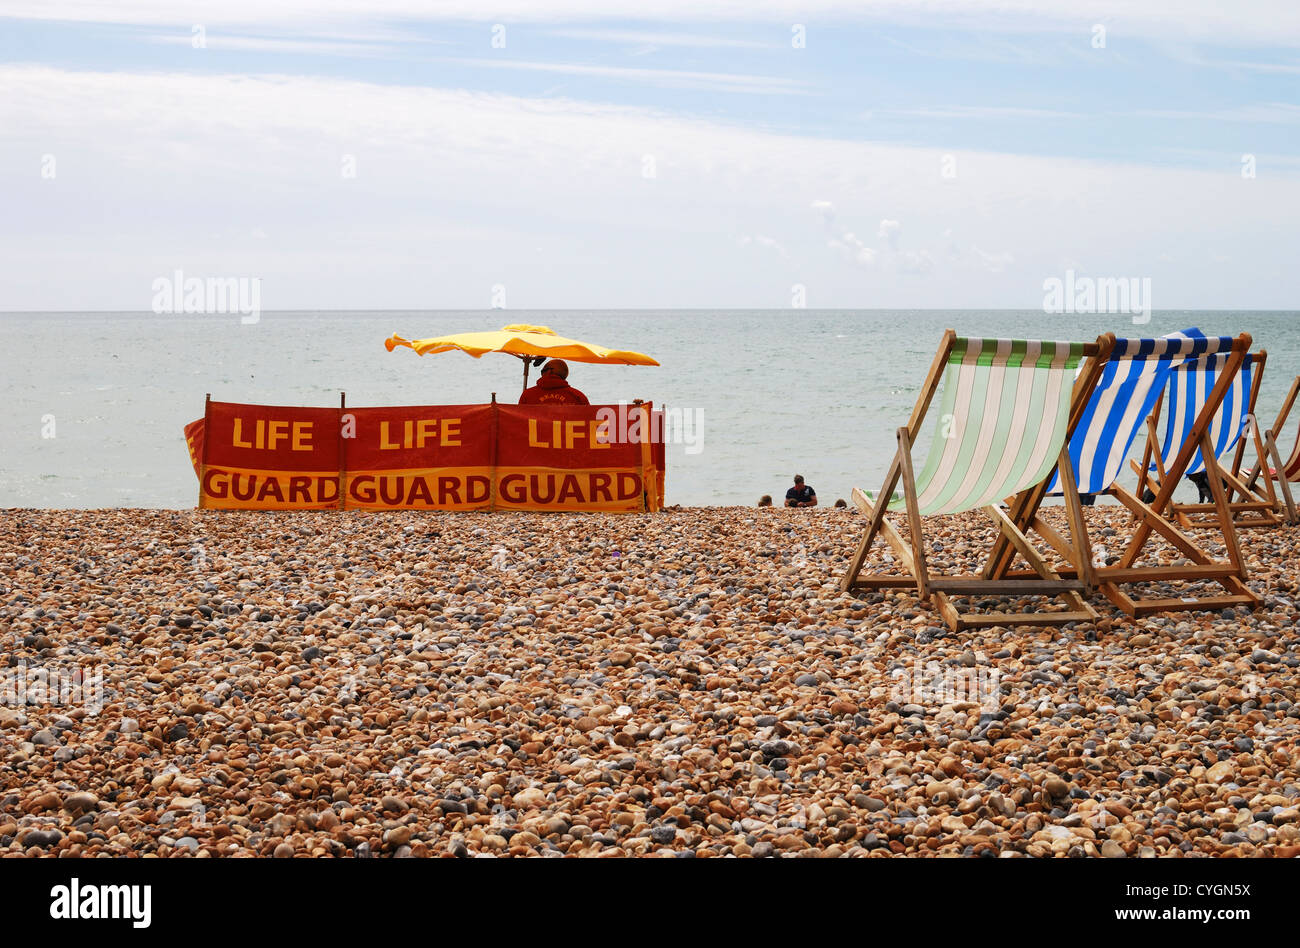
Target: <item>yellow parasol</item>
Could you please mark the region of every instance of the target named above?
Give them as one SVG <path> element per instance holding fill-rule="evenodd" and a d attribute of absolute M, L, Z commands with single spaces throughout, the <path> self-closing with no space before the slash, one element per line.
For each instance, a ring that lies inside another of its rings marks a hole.
<path fill-rule="evenodd" d="M 458 350 L 477 358 L 488 352 L 501 352 L 515 356 L 524 361 L 524 388 L 527 389 L 528 371 L 531 364 L 539 364 L 547 358 L 599 364 L 660 365 L 655 359 L 638 352 L 610 349 L 560 336 L 548 327 L 514 323 L 498 331 L 472 332 L 418 340 L 407 340 L 395 334 L 384 342 L 388 352 L 399 346 L 411 347 L 419 355 Z"/>

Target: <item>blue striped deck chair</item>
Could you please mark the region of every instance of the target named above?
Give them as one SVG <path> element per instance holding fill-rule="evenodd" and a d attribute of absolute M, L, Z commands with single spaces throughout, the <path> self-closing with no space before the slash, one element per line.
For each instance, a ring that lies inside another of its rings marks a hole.
<path fill-rule="evenodd" d="M 1070 453 L 1078 490 L 1085 494 L 1105 493 L 1119 476 L 1136 437 L 1159 402 L 1175 368 L 1203 355 L 1230 350 L 1234 337 L 1207 337 L 1196 328 L 1152 339 L 1117 339 L 1070 442 Z M 1048 493 L 1061 494 L 1059 471 L 1049 484 Z"/>
<path fill-rule="evenodd" d="M 1210 441 L 1217 459 L 1229 509 L 1238 528 L 1281 525 L 1283 508 L 1269 478 L 1259 488 L 1253 473 L 1260 469 L 1269 455 L 1253 417 L 1267 352 L 1246 355 L 1209 427 Z M 1165 472 L 1177 449 L 1188 439 L 1197 415 L 1227 367 L 1229 353 L 1221 352 L 1180 365 L 1171 372 L 1164 402 L 1166 407 L 1163 438 L 1155 435 L 1162 404 L 1158 401 L 1152 410 L 1147 445 L 1139 471 L 1139 494 L 1165 480 Z M 1213 525 L 1216 521 L 1205 516 L 1216 511 L 1215 503 L 1205 501 L 1203 489 L 1200 502 L 1194 504 L 1171 502 L 1170 511 L 1184 528 Z M 1184 476 L 1190 476 L 1207 471 L 1202 449 L 1196 450 Z M 1241 467 L 1249 442 L 1255 446 L 1256 463 L 1249 476 L 1242 478 Z M 1294 518 L 1293 502 L 1286 510 L 1288 522 Z M 1223 464 L 1230 451 L 1233 455 L 1230 464 Z M 1209 488 L 1208 475 L 1203 482 Z"/>
<path fill-rule="evenodd" d="M 1079 551 L 1069 545 L 1036 515 L 1042 496 L 1016 497 L 1007 513 L 1021 529 L 1033 529 L 1070 560 L 1084 564 L 1082 577 L 1132 617 L 1162 611 L 1214 609 L 1235 605 L 1254 606 L 1259 600 L 1244 584 L 1245 575 L 1230 511 L 1220 482 L 1216 486 L 1215 506 L 1229 559 L 1217 561 L 1167 519 L 1175 484 L 1186 474 L 1202 445 L 1222 445 L 1225 449 L 1235 442 L 1232 424 L 1213 426 L 1226 397 L 1236 385 L 1251 342 L 1249 335 L 1208 337 L 1194 328 L 1154 340 L 1118 340 L 1070 443 L 1071 462 L 1079 491 L 1113 495 L 1137 517 L 1137 528 L 1116 563 L 1093 564 L 1090 545 Z M 1188 421 L 1161 457 L 1163 478 L 1149 504 L 1125 490 L 1116 480 L 1138 431 L 1145 421 L 1153 441 L 1154 426 L 1149 416 L 1179 374 L 1184 372 L 1177 412 Z M 1224 596 L 1184 595 L 1154 599 L 1135 599 L 1120 587 L 1128 584 L 1215 581 L 1227 589 Z M 1136 561 L 1155 532 L 1190 563 L 1139 567 Z M 1019 575 L 1008 568 L 1012 552 L 1003 543 L 995 547 L 991 573 L 994 577 Z M 1250 389 L 1248 380 L 1238 392 L 1239 407 Z M 1217 451 L 1210 447 L 1211 463 L 1217 473 Z M 1213 370 L 1212 380 L 1201 375 L 1201 365 Z M 1069 485 L 1052 484 L 1068 497 Z M 1188 411 L 1184 402 L 1190 397 L 1193 403 Z"/>
<path fill-rule="evenodd" d="M 952 630 L 982 626 L 1055 625 L 1096 619 L 1096 614 L 1079 594 L 1086 591 L 1082 581 L 1059 576 L 997 504 L 1001 500 L 1046 482 L 1063 458 L 1072 428 L 1114 338 L 1108 334 L 1091 343 L 961 338 L 947 330 L 907 425 L 897 430 L 898 447 L 881 491 L 874 494 L 854 488 L 853 503 L 871 519 L 841 584 L 842 590 L 910 587 L 935 605 Z M 985 576 L 932 576 L 926 563 L 922 517 L 982 509 L 1035 573 L 1029 580 L 995 581 Z M 952 597 L 1002 596 L 1060 596 L 1066 603 L 1065 611 L 975 613 L 956 609 Z M 860 575 L 876 534 L 882 534 L 908 575 Z M 929 452 L 918 476 L 914 476 L 911 452 L 940 383 L 944 390 Z M 885 516 L 888 510 L 906 514 L 910 544 Z M 1077 494 L 1073 494 L 1075 523 L 1083 524 Z M 1076 380 L 1076 370 L 1082 361 L 1095 367 Z"/>

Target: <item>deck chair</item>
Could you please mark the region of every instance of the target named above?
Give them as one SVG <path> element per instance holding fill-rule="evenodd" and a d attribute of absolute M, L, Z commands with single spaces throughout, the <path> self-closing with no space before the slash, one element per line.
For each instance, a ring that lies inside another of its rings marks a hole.
<path fill-rule="evenodd" d="M 1296 514 L 1288 485 L 1280 501 L 1271 478 L 1264 478 L 1261 486 L 1257 475 L 1244 477 L 1241 469 L 1249 442 L 1253 442 L 1256 460 L 1251 472 L 1258 472 L 1269 456 L 1264 436 L 1255 422 L 1255 408 L 1268 354 L 1264 351 L 1247 355 L 1210 427 L 1211 441 L 1221 462 L 1231 450 L 1233 454 L 1230 466 L 1219 465 L 1235 527 L 1268 527 L 1295 522 Z M 1138 496 L 1155 491 L 1164 477 L 1165 466 L 1172 452 L 1185 441 L 1197 414 L 1226 364 L 1228 354 L 1220 353 L 1178 366 L 1171 374 L 1167 391 L 1168 408 L 1163 439 L 1156 435 L 1163 400 L 1157 401 L 1148 424 L 1148 436 L 1141 465 L 1133 464 L 1139 475 Z M 1186 529 L 1216 525 L 1214 503 L 1170 503 L 1169 513 Z M 1201 451 L 1197 451 L 1185 475 L 1193 475 L 1206 470 Z"/>
<path fill-rule="evenodd" d="M 1246 488 L 1257 491 L 1256 485 L 1262 474 L 1267 471 L 1266 481 L 1276 480 L 1284 502 L 1288 525 L 1300 521 L 1290 487 L 1290 481 L 1300 480 L 1300 430 L 1297 431 L 1296 441 L 1286 463 L 1282 463 L 1276 438 L 1283 430 L 1291 410 L 1300 392 L 1300 377 L 1296 377 L 1292 383 L 1272 427 L 1264 431 L 1265 459 L 1256 462 L 1243 478 Z"/>
<path fill-rule="evenodd" d="M 1080 594 L 1088 591 L 1083 581 L 1060 576 L 996 503 L 1046 481 L 1066 455 L 1066 443 L 1098 374 L 1095 368 L 1075 377 L 1080 360 L 1087 357 L 1090 367 L 1104 361 L 1114 337 L 1108 334 L 1093 344 L 960 338 L 947 329 L 907 425 L 897 430 L 898 447 L 880 492 L 874 495 L 856 488 L 851 492 L 856 506 L 869 516 L 867 529 L 840 584 L 843 590 L 912 587 L 923 600 L 932 600 L 951 629 L 1015 625 L 1059 625 L 1098 618 Z M 941 576 L 930 574 L 924 543 L 924 515 L 958 513 L 980 507 L 998 528 L 998 534 L 1025 559 L 1033 575 L 1028 579 L 994 581 L 979 575 Z M 977 613 L 956 608 L 954 597 L 1037 595 L 1061 597 L 1067 610 L 1035 613 Z M 944 391 L 930 452 L 919 476 L 913 474 L 912 449 L 941 381 Z M 880 533 L 909 575 L 860 575 L 874 539 Z M 1069 492 L 1071 534 L 1079 537 L 1084 530 L 1077 492 Z M 905 512 L 910 544 L 885 516 L 888 510 Z"/>
<path fill-rule="evenodd" d="M 1061 576 L 1080 575 L 1090 587 L 1094 585 L 1124 612 L 1134 617 L 1160 611 L 1214 609 L 1232 605 L 1254 606 L 1259 600 L 1244 583 L 1245 575 L 1221 479 L 1216 481 L 1217 455 L 1212 449 L 1205 453 L 1228 559 L 1217 561 L 1165 517 L 1177 479 L 1187 471 L 1200 444 L 1210 445 L 1210 426 L 1250 346 L 1250 337 L 1207 337 L 1195 329 L 1155 339 L 1117 339 L 1068 448 L 1078 491 L 1109 494 L 1129 509 L 1138 521 L 1137 529 L 1116 564 L 1093 563 L 1090 539 L 1084 535 L 1082 548 L 1055 533 L 1037 513 L 1049 490 L 1063 493 L 1068 503 L 1071 486 L 1063 477 L 1013 500 L 1006 513 L 1016 527 L 1038 533 L 1066 560 Z M 1168 465 L 1156 496 L 1149 505 L 1116 482 L 1135 437 L 1179 367 L 1218 354 L 1224 355 L 1219 375 Z M 1225 595 L 1148 599 L 1134 599 L 1122 587 L 1139 583 L 1216 580 L 1225 588 Z M 1136 565 L 1153 532 L 1160 536 L 1190 563 L 1152 566 Z M 990 556 L 989 578 L 1018 578 L 1021 574 L 1009 568 L 1015 551 L 1000 539 Z"/>

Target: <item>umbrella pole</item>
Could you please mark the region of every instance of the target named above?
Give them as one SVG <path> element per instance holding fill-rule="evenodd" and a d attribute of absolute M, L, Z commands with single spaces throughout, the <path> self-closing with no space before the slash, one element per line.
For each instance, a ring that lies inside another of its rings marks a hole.
<path fill-rule="evenodd" d="M 523 390 L 526 391 L 528 387 L 528 378 L 531 359 L 529 358 L 522 358 L 523 364 Z"/>

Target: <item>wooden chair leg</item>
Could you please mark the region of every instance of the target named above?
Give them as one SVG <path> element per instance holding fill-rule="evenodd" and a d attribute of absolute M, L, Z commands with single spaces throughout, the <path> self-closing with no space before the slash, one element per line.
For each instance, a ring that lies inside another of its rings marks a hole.
<path fill-rule="evenodd" d="M 1278 486 L 1284 501 L 1287 525 L 1294 525 L 1298 521 L 1297 512 L 1289 482 L 1282 467 L 1279 453 L 1273 431 L 1269 430 L 1265 436 L 1267 451 L 1266 458 L 1263 462 L 1265 466 L 1271 462 L 1278 475 Z"/>
<path fill-rule="evenodd" d="M 896 455 L 887 472 L 884 485 L 881 492 L 877 497 L 877 502 L 870 511 L 868 527 L 850 563 L 849 568 L 841 582 L 841 589 L 846 591 L 850 589 L 856 581 L 869 552 L 872 541 L 884 522 L 884 516 L 901 472 L 900 458 Z"/>
<path fill-rule="evenodd" d="M 899 456 L 907 515 L 912 543 L 914 571 L 917 582 L 918 593 L 921 599 L 928 600 L 930 595 L 928 572 L 925 559 L 923 530 L 911 459 L 911 441 L 907 427 L 898 428 Z"/>
<path fill-rule="evenodd" d="M 917 571 L 913 550 L 908 543 L 897 531 L 887 518 L 880 522 L 879 533 L 889 545 L 905 570 L 909 573 L 911 577 L 875 577 L 863 579 L 855 577 L 854 581 L 848 584 L 842 583 L 840 587 L 846 591 L 859 586 L 875 587 L 915 587 Z M 852 503 L 870 517 L 882 506 L 882 502 L 878 497 L 874 505 L 861 490 L 855 489 L 851 492 Z"/>
<path fill-rule="evenodd" d="M 1058 467 L 1072 539 L 1072 545 L 1076 555 L 1074 565 L 1079 579 L 1083 581 L 1090 593 L 1096 586 L 1095 568 L 1092 559 L 1091 544 L 1084 519 L 1079 495 L 1067 444 L 1062 450 L 1058 463 Z"/>
<path fill-rule="evenodd" d="M 1208 427 L 1202 431 L 1201 440 L 1202 455 L 1209 484 L 1224 537 L 1224 541 L 1229 560 L 1237 570 L 1240 577 L 1245 580 L 1246 576 L 1235 529 L 1232 512 L 1228 505 L 1222 478 L 1209 432 Z"/>

